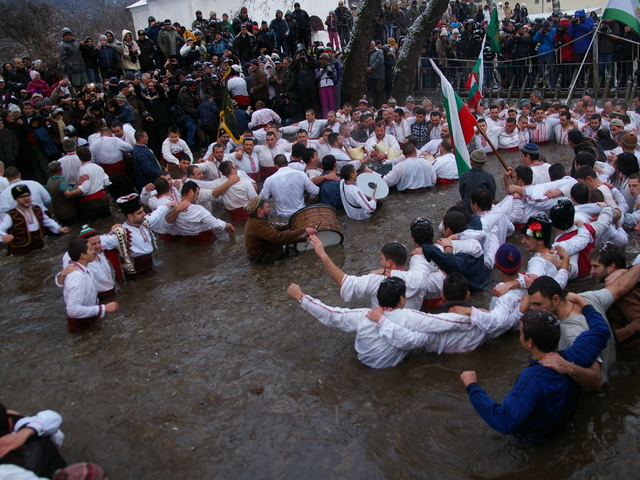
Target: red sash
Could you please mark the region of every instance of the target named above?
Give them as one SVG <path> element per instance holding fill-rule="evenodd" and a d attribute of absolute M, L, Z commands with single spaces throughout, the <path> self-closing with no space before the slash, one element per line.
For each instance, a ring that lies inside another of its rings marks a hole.
<path fill-rule="evenodd" d="M 110 289 L 110 290 L 102 292 L 98 292 L 98 298 L 99 300 L 103 300 L 112 296 L 115 295 L 115 288 Z"/>
<path fill-rule="evenodd" d="M 443 301 L 441 297 L 434 299 L 426 299 L 426 297 L 423 301 L 423 308 L 430 309 L 438 308 L 442 305 Z"/>
<path fill-rule="evenodd" d="M 210 229 L 195 235 L 188 236 L 184 234 L 183 239 L 186 246 L 204 245 L 215 242 L 217 238 L 212 229 Z"/>
<path fill-rule="evenodd" d="M 160 233 L 158 238 L 162 241 L 166 242 L 170 242 L 181 239 L 182 237 L 183 236 L 168 234 L 164 233 Z"/>
<path fill-rule="evenodd" d="M 120 161 L 113 164 L 100 164 L 100 165 L 108 176 L 110 177 L 118 175 L 126 175 L 126 167 L 124 161 Z"/>
<path fill-rule="evenodd" d="M 581 278 L 590 275 L 591 265 L 590 266 L 589 255 L 590 251 L 595 248 L 595 231 L 590 224 L 585 223 L 584 226 L 591 233 L 592 240 L 578 255 L 578 274 L 577 278 Z M 561 242 L 569 239 L 578 234 L 578 229 L 573 231 L 559 236 L 556 242 Z"/>
<path fill-rule="evenodd" d="M 103 198 L 106 198 L 106 194 L 105 194 L 104 190 L 99 190 L 99 191 L 93 194 L 88 195 L 80 197 L 80 202 L 83 203 L 88 201 L 95 200 Z"/>
<path fill-rule="evenodd" d="M 249 106 L 251 103 L 250 98 L 249 96 L 241 95 L 237 95 L 232 98 L 237 102 L 238 106 Z"/>
<path fill-rule="evenodd" d="M 247 176 L 256 182 L 259 182 L 260 180 L 260 172 L 247 172 Z"/>
<path fill-rule="evenodd" d="M 233 221 L 238 221 L 247 220 L 249 216 L 248 212 L 241 207 L 242 208 L 235 209 L 233 210 L 229 210 L 229 212 Z"/>
<path fill-rule="evenodd" d="M 99 315 L 97 316 L 80 319 L 75 319 L 67 317 L 68 330 L 72 333 L 76 333 L 81 332 L 87 329 L 99 320 Z"/>
<path fill-rule="evenodd" d="M 132 257 L 133 262 L 135 267 L 136 273 L 135 275 L 126 275 L 130 278 L 136 278 L 141 275 L 147 273 L 151 271 L 153 267 L 153 263 L 152 254 L 149 254 L 136 257 Z"/>
<path fill-rule="evenodd" d="M 438 178 L 437 180 L 437 184 L 442 185 L 452 184 L 459 180 L 457 179 L 452 179 Z"/>
<path fill-rule="evenodd" d="M 518 151 L 519 149 L 519 147 L 517 146 L 513 147 L 505 148 L 501 148 L 501 150 L 508 151 Z"/>
<path fill-rule="evenodd" d="M 272 175 L 277 171 L 277 167 L 273 166 L 274 167 L 261 167 L 260 174 L 260 179 L 264 184 L 264 182 L 268 177 Z"/>

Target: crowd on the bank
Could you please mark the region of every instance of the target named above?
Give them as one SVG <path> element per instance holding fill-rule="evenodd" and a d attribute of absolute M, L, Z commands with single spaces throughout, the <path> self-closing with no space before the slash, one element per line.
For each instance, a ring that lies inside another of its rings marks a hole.
<path fill-rule="evenodd" d="M 637 285 L 640 267 L 627 268 L 624 250 L 631 230 L 640 231 L 640 96 L 634 97 L 634 112 L 623 102 L 607 101 L 601 109 L 586 95 L 573 106 L 544 101 L 537 90 L 517 105 L 475 105 L 476 134 L 468 146 L 471 169 L 461 175 L 445 110 L 428 99 L 403 98 L 400 105 L 385 89 L 386 59 L 393 55 L 393 35 L 403 35 L 398 13 L 417 9 L 395 4 L 380 18 L 387 45 L 371 44 L 367 70 L 368 94 L 355 105 L 340 102 L 341 57 L 336 53 L 348 43 L 340 26 L 351 29 L 351 17 L 342 2 L 326 21 L 337 27 L 334 48 L 312 45 L 309 18 L 297 3 L 294 12 L 279 13 L 270 24 L 253 25 L 245 8 L 236 19 L 197 16 L 189 31 L 167 19 L 161 26 L 153 17 L 135 41 L 127 30 L 119 41 L 108 31 L 94 48 L 89 37 L 78 43 L 65 28 L 58 57 L 66 72 L 16 58 L 0 83 L 3 110 L 0 116 L 0 237 L 11 255 L 25 255 L 44 247 L 47 234 L 67 234 L 70 226 L 112 216 L 110 197 L 126 218 L 103 235 L 86 224 L 70 244 L 55 282 L 63 291 L 70 332 L 83 331 L 117 308 L 117 280 L 138 279 L 151 270 L 158 239 L 171 244 L 204 245 L 217 241 L 216 233 L 233 235 L 241 220 L 249 260 L 266 264 L 287 257 L 294 242 L 309 241 L 345 301 L 369 296 L 372 309 L 328 308 L 293 284 L 287 292 L 326 325 L 357 332 L 356 347 L 360 361 L 374 368 L 395 366 L 413 349 L 445 354 L 470 351 L 508 331 L 520 328 L 523 346 L 537 358 L 501 406 L 487 397 L 471 371 L 461 375 L 475 408 L 494 429 L 539 441 L 566 424 L 575 413 L 581 387 L 600 390 L 616 372 L 615 351 L 638 346 Z M 269 222 L 272 198 L 277 217 L 289 217 L 309 205 L 330 206 L 355 221 L 369 219 L 381 206 L 375 193 L 366 195 L 357 180 L 362 173 L 372 174 L 381 185 L 418 195 L 437 184 L 457 184 L 461 201 L 436 221 L 421 217 L 410 223 L 413 251 L 394 241 L 381 248 L 381 269 L 364 276 L 347 275 L 332 262 L 317 234 L 319 225 L 296 228 Z M 31 440 L 54 439 L 60 423 L 56 413 L 41 412 L 35 420 L 15 424 L 7 412 L 7 434 L 0 438 L 0 458 L 15 458 L 17 464 L 29 455 L 16 453 Z M 501 150 L 520 152 L 521 165 L 504 172 L 505 198 L 496 198 L 496 178 L 483 170 L 488 158 Z M 550 142 L 569 145 L 576 155 L 570 171 L 545 159 L 538 145 Z M 489 288 L 494 267 L 502 275 L 488 311 L 469 304 L 469 292 Z M 579 297 L 562 289 L 594 274 L 606 287 Z M 446 36 L 453 20 L 472 15 L 473 0 L 451 4 L 443 21 Z M 221 129 L 219 115 L 227 88 L 236 122 Z M 506 239 L 521 231 L 523 247 L 534 255 L 524 269 L 519 249 Z M 512 13 L 506 4 L 498 6 L 507 21 L 524 13 L 518 4 Z M 43 474 L 48 477 L 65 461 L 54 458 Z M 443 314 L 421 313 L 438 308 Z"/>

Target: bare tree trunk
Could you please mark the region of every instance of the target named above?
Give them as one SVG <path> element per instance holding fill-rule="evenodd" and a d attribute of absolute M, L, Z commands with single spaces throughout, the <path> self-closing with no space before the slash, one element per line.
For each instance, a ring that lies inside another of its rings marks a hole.
<path fill-rule="evenodd" d="M 414 90 L 417 67 L 422 47 L 430 36 L 432 30 L 439 20 L 446 9 L 448 4 L 448 0 L 431 0 L 427 5 L 425 10 L 414 22 L 408 31 L 394 70 L 393 83 L 393 95 L 402 105 L 407 96 L 412 94 Z"/>
<path fill-rule="evenodd" d="M 359 7 L 353 31 L 349 45 L 349 52 L 345 60 L 343 75 L 343 87 L 342 92 L 343 98 L 343 102 L 347 101 L 353 103 L 357 102 L 363 96 L 366 91 L 366 68 L 371 40 L 374 38 L 376 18 L 380 9 L 380 0 L 365 0 Z"/>
<path fill-rule="evenodd" d="M 554 12 L 562 11 L 561 10 L 560 0 L 552 0 L 552 8 Z"/>

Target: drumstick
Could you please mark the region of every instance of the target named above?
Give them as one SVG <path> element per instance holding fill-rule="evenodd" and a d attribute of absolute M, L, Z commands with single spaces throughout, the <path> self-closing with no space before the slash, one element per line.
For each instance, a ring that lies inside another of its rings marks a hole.
<path fill-rule="evenodd" d="M 375 184 L 373 189 L 372 198 L 375 198 L 375 196 L 377 188 L 377 184 Z"/>

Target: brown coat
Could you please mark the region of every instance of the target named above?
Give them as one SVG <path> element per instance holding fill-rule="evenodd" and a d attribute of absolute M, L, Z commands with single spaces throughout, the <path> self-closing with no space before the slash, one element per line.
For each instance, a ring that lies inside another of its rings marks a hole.
<path fill-rule="evenodd" d="M 265 100 L 269 98 L 268 86 L 266 73 L 259 68 L 252 74 L 252 83 L 251 96 L 255 101 L 260 100 Z"/>
<path fill-rule="evenodd" d="M 305 229 L 299 229 L 288 231 L 288 224 L 270 224 L 267 220 L 254 217 L 249 217 L 246 224 L 245 231 L 245 246 L 250 260 L 259 263 L 272 263 L 286 256 L 286 252 L 283 246 L 293 243 L 298 240 L 302 239 L 305 235 Z"/>

